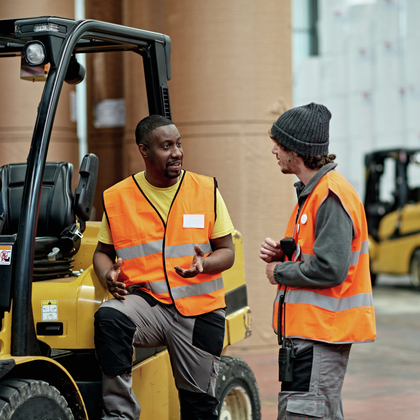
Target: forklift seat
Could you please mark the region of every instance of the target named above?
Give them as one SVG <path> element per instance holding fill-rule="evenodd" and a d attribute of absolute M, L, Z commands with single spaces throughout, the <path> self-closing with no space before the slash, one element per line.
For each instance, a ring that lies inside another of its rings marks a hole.
<path fill-rule="evenodd" d="M 35 255 L 33 279 L 37 280 L 62 277 L 72 274 L 72 256 L 79 250 L 82 234 L 85 228 L 85 223 L 90 217 L 96 185 L 98 166 L 98 159 L 94 154 L 89 154 L 84 157 L 80 169 L 80 178 L 79 185 L 74 196 L 72 189 L 73 164 L 66 162 L 49 162 L 45 164 L 38 218 L 35 247 Z M 0 215 L 3 215 L 3 228 L 0 234 L 7 235 L 12 235 L 18 232 L 26 170 L 26 163 L 7 164 L 0 168 L 1 187 L 0 192 Z M 76 217 L 80 225 L 80 230 L 76 222 Z"/>
<path fill-rule="evenodd" d="M 73 165 L 66 162 L 47 162 L 45 167 L 42 188 L 37 231 L 37 237 L 42 237 L 47 236 L 54 237 L 58 237 L 63 229 L 75 221 L 75 217 L 73 207 L 73 196 L 71 184 L 73 171 Z M 1 191 L 1 196 L 0 205 L 4 208 L 0 211 L 6 215 L 2 234 L 17 234 L 22 201 L 26 170 L 26 163 L 16 163 L 3 166 L 0 169 L 0 176 L 2 180 L 3 187 Z"/>

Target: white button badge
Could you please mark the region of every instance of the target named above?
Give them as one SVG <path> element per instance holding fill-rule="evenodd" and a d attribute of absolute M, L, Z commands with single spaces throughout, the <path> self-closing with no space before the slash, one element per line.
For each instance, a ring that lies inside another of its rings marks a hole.
<path fill-rule="evenodd" d="M 304 213 L 301 217 L 301 222 L 302 224 L 306 224 L 307 220 L 307 215 L 305 214 Z"/>

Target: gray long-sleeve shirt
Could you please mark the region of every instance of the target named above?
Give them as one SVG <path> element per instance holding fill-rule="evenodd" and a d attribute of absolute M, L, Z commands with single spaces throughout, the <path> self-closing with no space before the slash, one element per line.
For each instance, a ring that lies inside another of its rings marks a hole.
<path fill-rule="evenodd" d="M 354 233 L 351 219 L 343 207 L 338 197 L 330 191 L 328 197 L 320 206 L 316 215 L 315 240 L 313 248 L 316 257 L 305 263 L 288 261 L 277 264 L 274 270 L 274 279 L 280 284 L 297 287 L 312 288 L 327 288 L 336 286 L 343 283 L 347 276 L 351 259 L 351 245 Z M 330 163 L 321 168 L 306 186 L 300 181 L 295 184 L 299 203 L 298 217 L 305 201 L 322 177 L 338 165 L 334 163 Z"/>

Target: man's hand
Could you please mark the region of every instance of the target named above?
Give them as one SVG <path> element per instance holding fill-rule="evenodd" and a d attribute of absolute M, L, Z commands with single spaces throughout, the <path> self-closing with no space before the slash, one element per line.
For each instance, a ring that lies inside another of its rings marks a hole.
<path fill-rule="evenodd" d="M 278 285 L 279 284 L 275 281 L 274 274 L 274 270 L 278 262 L 271 262 L 266 265 L 266 275 L 270 283 L 274 285 Z"/>
<path fill-rule="evenodd" d="M 198 245 L 194 245 L 195 256 L 194 254 L 193 261 L 189 269 L 184 269 L 178 266 L 174 267 L 176 273 L 182 277 L 187 278 L 194 277 L 200 273 L 203 273 L 204 269 L 204 259 L 205 261 L 204 253 L 199 247 Z"/>
<path fill-rule="evenodd" d="M 285 255 L 280 246 L 280 242 L 278 242 L 271 238 L 266 238 L 262 244 L 260 250 L 260 257 L 264 262 L 269 263 L 276 261 L 284 261 Z"/>
<path fill-rule="evenodd" d="M 113 265 L 108 271 L 105 276 L 107 287 L 110 293 L 117 299 L 121 300 L 125 300 L 124 296 L 128 294 L 125 284 L 117 281 L 120 273 L 120 267 L 122 263 L 122 259 L 118 258 L 116 262 Z"/>

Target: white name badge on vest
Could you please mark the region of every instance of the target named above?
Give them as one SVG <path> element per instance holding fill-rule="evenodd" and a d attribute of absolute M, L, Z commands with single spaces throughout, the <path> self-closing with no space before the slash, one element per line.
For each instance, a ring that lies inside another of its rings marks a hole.
<path fill-rule="evenodd" d="M 183 217 L 183 228 L 193 228 L 204 229 L 205 223 L 205 217 L 204 215 L 196 214 L 184 214 Z"/>

